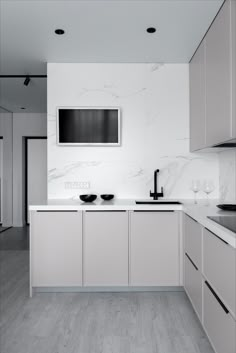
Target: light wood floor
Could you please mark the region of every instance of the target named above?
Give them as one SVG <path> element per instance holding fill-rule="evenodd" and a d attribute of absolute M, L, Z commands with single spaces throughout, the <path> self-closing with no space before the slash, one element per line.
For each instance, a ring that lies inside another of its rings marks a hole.
<path fill-rule="evenodd" d="M 214 353 L 196 317 L 186 296 L 183 292 L 118 293 L 68 293 L 63 294 L 41 293 L 35 294 L 32 299 L 28 299 L 28 251 L 0 251 L 0 353 L 7 353 L 157 353 Z"/>

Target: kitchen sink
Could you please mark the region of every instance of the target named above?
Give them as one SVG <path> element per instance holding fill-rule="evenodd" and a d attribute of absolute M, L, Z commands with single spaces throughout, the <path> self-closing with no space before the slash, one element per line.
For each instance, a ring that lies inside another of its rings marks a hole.
<path fill-rule="evenodd" d="M 146 205 L 144 204 L 152 205 L 150 204 L 159 205 L 157 204 L 162 205 L 181 205 L 181 202 L 177 201 L 175 201 L 169 200 L 171 201 L 163 200 L 135 200 L 136 204 L 141 204 Z"/>

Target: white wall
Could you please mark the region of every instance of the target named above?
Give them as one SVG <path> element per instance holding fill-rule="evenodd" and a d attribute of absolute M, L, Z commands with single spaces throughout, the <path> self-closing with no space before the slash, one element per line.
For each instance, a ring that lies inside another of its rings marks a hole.
<path fill-rule="evenodd" d="M 164 185 L 165 197 L 180 198 L 193 198 L 190 188 L 191 180 L 195 178 L 203 179 L 208 178 L 213 180 L 217 188 L 212 197 L 218 197 L 218 162 L 216 154 L 189 154 L 189 87 L 188 64 L 57 64 L 49 63 L 48 69 L 48 198 L 72 198 L 81 193 L 96 192 L 94 193 L 113 192 L 118 198 L 141 197 L 149 197 L 149 192 L 153 187 L 153 171 L 157 168 L 161 169 L 159 185 Z M 56 145 L 56 106 L 120 106 L 122 113 L 122 147 L 64 147 Z M 68 188 L 68 184 L 74 186 L 76 182 L 90 182 L 90 190 Z"/>
<path fill-rule="evenodd" d="M 2 191 L 3 189 L 2 198 L 3 198 L 2 203 L 3 206 L 2 211 L 2 218 L 3 226 L 11 226 L 13 217 L 13 202 L 12 187 L 13 177 L 12 179 L 13 174 L 12 163 L 13 153 L 12 146 L 13 142 L 12 138 L 13 124 L 13 117 L 12 113 L 4 113 L 0 112 L 0 134 L 3 138 L 3 159 L 2 163 L 3 173 L 3 180 Z"/>
<path fill-rule="evenodd" d="M 23 137 L 38 136 L 47 136 L 47 119 L 46 114 L 32 113 L 18 113 L 13 115 L 13 226 L 22 226 L 22 222 L 25 218 L 24 199 L 24 158 L 24 154 Z"/>

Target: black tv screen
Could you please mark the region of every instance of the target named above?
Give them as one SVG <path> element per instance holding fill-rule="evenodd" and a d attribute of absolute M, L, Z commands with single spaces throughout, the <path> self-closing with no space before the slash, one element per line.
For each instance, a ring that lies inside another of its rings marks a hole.
<path fill-rule="evenodd" d="M 58 111 L 57 122 L 58 144 L 79 145 L 120 145 L 120 112 L 118 108 L 59 108 Z"/>

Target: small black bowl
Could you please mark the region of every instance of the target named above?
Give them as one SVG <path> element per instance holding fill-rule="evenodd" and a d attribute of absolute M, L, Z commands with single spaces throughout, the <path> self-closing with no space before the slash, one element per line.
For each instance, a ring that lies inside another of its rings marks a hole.
<path fill-rule="evenodd" d="M 218 205 L 217 206 L 217 207 L 223 210 L 228 211 L 236 211 L 236 204 L 220 204 Z"/>
<path fill-rule="evenodd" d="M 114 197 L 114 195 L 112 194 L 102 194 L 101 197 L 104 201 L 109 201 L 113 199 Z"/>
<path fill-rule="evenodd" d="M 82 194 L 84 195 L 80 195 L 80 199 L 84 202 L 92 202 L 96 200 L 97 196 L 98 195 L 92 194 Z"/>

